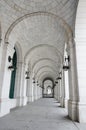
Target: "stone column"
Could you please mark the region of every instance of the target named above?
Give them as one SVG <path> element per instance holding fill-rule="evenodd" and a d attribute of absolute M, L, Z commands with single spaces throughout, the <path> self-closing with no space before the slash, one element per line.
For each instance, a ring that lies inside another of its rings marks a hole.
<path fill-rule="evenodd" d="M 37 88 L 37 84 L 36 82 L 34 88 L 35 86 L 35 90 L 34 99 L 37 100 L 37 92 L 38 86 Z"/>
<path fill-rule="evenodd" d="M 62 93 L 62 80 L 63 79 L 59 80 L 59 93 L 60 95 L 59 94 L 60 98 L 60 105 L 61 105 Z"/>
<path fill-rule="evenodd" d="M 25 79 L 24 74 L 25 76 L 24 71 L 24 63 L 22 62 L 17 62 L 17 69 L 16 74 L 15 87 L 15 91 L 14 96 L 16 100 L 17 104 L 17 106 L 22 106 L 23 105 L 22 101 L 23 99 L 22 94 L 23 88 L 22 88 L 24 84 L 23 85 L 24 81 L 24 77 Z"/>
<path fill-rule="evenodd" d="M 33 85 L 32 84 L 33 88 L 33 98 L 35 102 L 36 91 L 36 88 L 35 83 L 32 83 Z"/>
<path fill-rule="evenodd" d="M 58 96 L 57 92 L 58 94 L 58 87 L 57 83 L 55 87 L 54 85 L 54 97 L 57 101 L 59 99 L 57 98 Z"/>
<path fill-rule="evenodd" d="M 38 87 L 36 83 L 37 89 L 37 101 L 39 97 L 38 92 Z"/>
<path fill-rule="evenodd" d="M 66 71 L 64 72 L 65 82 L 65 91 L 64 104 L 65 108 L 69 109 L 68 108 L 68 104 L 69 96 L 69 84 L 68 79 L 69 81 L 68 76 L 68 71 Z"/>
<path fill-rule="evenodd" d="M 38 99 L 41 98 L 42 88 L 38 86 L 38 90 L 37 88 L 38 92 L 37 91 L 38 94 Z"/>
<path fill-rule="evenodd" d="M 2 39 L 0 39 L 0 66 L 1 68 L 1 64 L 2 54 L 3 48 Z"/>
<path fill-rule="evenodd" d="M 40 99 L 42 96 L 42 88 L 40 86 Z"/>
<path fill-rule="evenodd" d="M 60 102 L 60 81 L 58 81 L 58 86 L 57 90 L 58 94 L 58 102 Z"/>
<path fill-rule="evenodd" d="M 29 97 L 30 85 L 30 79 L 26 79 L 27 81 L 27 90 L 26 94 L 27 98 L 27 102 L 29 102 Z"/>
<path fill-rule="evenodd" d="M 69 51 L 70 60 L 69 64 L 70 62 L 69 67 L 70 67 L 69 70 L 69 94 L 68 109 L 68 113 L 69 117 L 73 120 L 77 120 L 78 117 L 76 116 L 78 115 L 77 110 L 77 103 L 79 99 L 78 95 L 79 97 L 78 88 L 77 75 L 76 60 L 76 52 L 75 43 L 73 39 L 70 39 L 68 44 L 69 48 L 68 47 Z"/>
<path fill-rule="evenodd" d="M 30 81 L 29 94 L 29 102 L 33 102 L 34 100 L 33 90 L 34 88 L 33 84 L 32 73 L 30 76 Z"/>
<path fill-rule="evenodd" d="M 39 98 L 39 85 L 37 90 L 38 96 L 38 100 Z"/>
<path fill-rule="evenodd" d="M 20 106 L 23 106 L 27 104 L 26 90 L 27 86 L 27 80 L 25 78 L 25 63 L 22 63 L 21 74 L 20 88 Z"/>
<path fill-rule="evenodd" d="M 79 122 L 86 123 L 86 0 L 79 0 L 77 11 L 76 18 L 75 34 L 76 48 L 77 64 L 78 75 L 78 79 L 79 93 L 79 97 L 78 112 L 79 113 L 78 120 Z"/>
<path fill-rule="evenodd" d="M 8 69 L 8 65 L 9 67 L 11 63 L 8 62 L 8 56 L 9 56 L 13 57 L 14 49 L 7 43 L 6 42 L 3 46 L 2 56 L 1 60 L 0 75 L 0 116 L 2 116 L 10 112 L 10 110 L 11 106 L 9 97 L 10 85 L 11 74 L 11 70 Z"/>
<path fill-rule="evenodd" d="M 55 91 L 56 93 L 56 88 L 55 87 L 57 86 L 54 86 L 53 90 L 54 88 L 54 97 L 56 100 L 56 94 Z"/>
<path fill-rule="evenodd" d="M 65 107 L 64 101 L 65 95 L 65 88 L 64 77 L 64 73 L 62 69 L 62 74 L 61 78 L 62 76 L 61 83 L 61 97 L 60 101 L 61 107 Z"/>

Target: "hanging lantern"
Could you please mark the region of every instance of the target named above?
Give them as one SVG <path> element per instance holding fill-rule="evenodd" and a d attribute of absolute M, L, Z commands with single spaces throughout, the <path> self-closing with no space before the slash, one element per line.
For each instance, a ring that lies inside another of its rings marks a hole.
<path fill-rule="evenodd" d="M 12 65 L 7 68 L 12 71 L 14 70 L 14 67 Z"/>
<path fill-rule="evenodd" d="M 26 73 L 26 79 L 30 79 L 29 75 L 29 71 L 26 71 L 25 75 Z"/>
<path fill-rule="evenodd" d="M 55 84 L 58 84 L 58 81 L 55 81 Z"/>
<path fill-rule="evenodd" d="M 58 76 L 57 80 L 61 80 L 63 78 L 59 77 Z"/>
<path fill-rule="evenodd" d="M 35 83 L 35 80 L 32 82 Z"/>
<path fill-rule="evenodd" d="M 65 65 L 63 67 L 64 72 L 65 70 L 66 72 L 69 68 L 69 66 Z"/>

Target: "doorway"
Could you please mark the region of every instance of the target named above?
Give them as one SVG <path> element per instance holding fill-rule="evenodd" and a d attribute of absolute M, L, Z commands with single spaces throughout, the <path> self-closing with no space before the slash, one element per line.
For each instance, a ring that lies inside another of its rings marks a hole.
<path fill-rule="evenodd" d="M 14 98 L 14 94 L 15 84 L 16 73 L 17 59 L 17 55 L 16 50 L 15 50 L 12 61 L 12 65 L 14 69 L 13 70 L 11 74 L 11 76 L 10 89 L 9 98 L 13 99 Z"/>

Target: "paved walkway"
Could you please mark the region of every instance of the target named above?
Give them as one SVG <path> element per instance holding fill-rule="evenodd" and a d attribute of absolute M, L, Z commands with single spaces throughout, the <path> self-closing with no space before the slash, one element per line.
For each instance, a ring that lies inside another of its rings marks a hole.
<path fill-rule="evenodd" d="M 64 108 L 61 108 L 55 99 L 49 98 L 51 99 L 45 98 L 43 99 L 41 99 L 32 103 L 29 103 L 27 106 L 11 111 L 11 113 L 1 118 L 0 119 L 0 130 L 86 130 L 86 124 L 81 124 L 74 122 L 72 122 L 72 121 L 68 119 L 67 114 Z"/>

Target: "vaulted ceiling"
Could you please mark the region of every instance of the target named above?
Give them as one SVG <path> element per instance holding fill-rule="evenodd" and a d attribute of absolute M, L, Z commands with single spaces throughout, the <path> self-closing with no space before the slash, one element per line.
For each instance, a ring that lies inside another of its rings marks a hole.
<path fill-rule="evenodd" d="M 30 68 L 30 69 L 34 74 L 34 76 L 40 80 L 42 80 L 45 78 L 49 77 L 53 79 L 57 77 L 63 62 L 64 48 L 65 42 L 67 42 L 68 36 L 68 29 L 74 33 L 75 22 L 76 12 L 78 1 L 79 0 L 0 0 L 0 19 L 2 27 L 2 32 L 3 32 L 2 36 L 5 42 L 9 42 L 12 46 L 15 46 L 18 42 L 20 46 L 22 51 L 22 60 L 26 63 L 27 63 Z"/>

